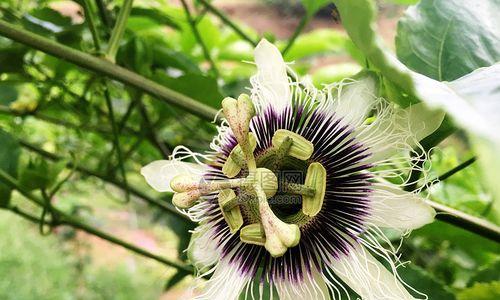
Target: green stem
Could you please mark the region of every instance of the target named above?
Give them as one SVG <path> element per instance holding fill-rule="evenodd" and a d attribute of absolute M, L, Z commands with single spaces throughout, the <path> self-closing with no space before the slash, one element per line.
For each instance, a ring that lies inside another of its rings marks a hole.
<path fill-rule="evenodd" d="M 429 181 L 428 183 L 424 184 L 420 190 L 420 191 L 424 191 L 433 185 L 445 180 L 450 177 L 464 169 L 473 164 L 477 159 L 476 157 L 473 157 L 469 159 L 450 170 Z"/>
<path fill-rule="evenodd" d="M 166 212 L 171 214 L 183 220 L 190 221 L 188 217 L 181 213 L 175 208 L 171 204 L 164 201 L 160 201 L 154 198 L 147 195 L 135 188 L 129 185 L 129 190 L 131 194 L 146 202 L 159 208 Z M 71 162 L 67 162 L 67 168 L 74 168 L 80 173 L 98 178 L 121 189 L 124 189 L 124 183 L 115 178 L 110 177 L 85 167 L 77 165 Z M 63 160 L 63 158 L 55 154 L 46 151 L 32 144 L 22 140 L 18 140 L 21 146 L 46 158 L 53 161 L 59 161 Z"/>
<path fill-rule="evenodd" d="M 112 32 L 111 36 L 106 53 L 106 58 L 115 63 L 115 58 L 122 38 L 126 28 L 128 18 L 130 14 L 133 4 L 133 0 L 124 0 L 123 5 L 120 10 L 117 20 Z"/>
<path fill-rule="evenodd" d="M 200 46 L 202 49 L 203 54 L 205 58 L 209 63 L 211 67 L 211 69 L 217 79 L 219 75 L 216 65 L 210 54 L 209 50 L 206 45 L 204 41 L 197 28 L 196 22 L 192 15 L 188 6 L 185 0 L 181 0 L 182 5 L 192 32 L 197 42 Z"/>
<path fill-rule="evenodd" d="M 436 218 L 437 219 L 464 229 L 494 241 L 500 243 L 500 227 L 494 224 L 480 218 L 475 217 L 467 214 L 463 212 L 429 200 L 426 202 L 435 209 L 437 213 Z"/>
<path fill-rule="evenodd" d="M 103 0 L 96 0 L 96 2 L 98 10 L 101 20 L 103 24 L 106 28 L 111 28 L 112 24 L 111 16 L 110 15 Z"/>
<path fill-rule="evenodd" d="M 285 48 L 283 49 L 282 54 L 285 58 L 286 53 L 290 50 L 297 38 L 303 30 L 310 20 L 310 18 L 308 14 L 305 14 L 300 21 L 300 22 L 296 28 L 291 38 L 289 39 L 287 44 Z"/>
<path fill-rule="evenodd" d="M 60 44 L 51 40 L 29 32 L 23 29 L 19 28 L 0 19 L 0 34 L 15 41 L 34 48 L 51 55 L 68 61 L 82 67 L 124 83 L 143 91 L 165 102 L 179 107 L 191 113 L 212 122 L 217 114 L 217 110 L 199 102 L 187 96 L 165 87 L 157 83 L 126 69 L 107 61 Z"/>
<path fill-rule="evenodd" d="M 83 6 L 85 21 L 87 24 L 91 33 L 95 47 L 98 52 L 101 50 L 100 41 L 97 29 L 95 24 L 96 24 L 92 10 L 89 0 L 83 0 Z"/>
<path fill-rule="evenodd" d="M 51 212 L 56 216 L 58 221 L 55 225 L 68 225 L 77 229 L 79 229 L 108 241 L 112 243 L 120 246 L 126 249 L 141 255 L 155 260 L 164 264 L 175 268 L 188 274 L 192 273 L 194 271 L 189 267 L 154 254 L 147 251 L 132 244 L 128 243 L 89 225 L 66 213 L 54 207 L 50 207 Z M 37 204 L 44 206 L 44 201 L 23 188 L 16 180 L 2 170 L 0 170 L 0 180 L 9 187 L 16 190 L 23 195 L 23 196 Z"/>
<path fill-rule="evenodd" d="M 234 30 L 239 36 L 251 44 L 251 45 L 255 46 L 259 43 L 258 42 L 254 40 L 249 36 L 233 22 L 222 12 L 212 5 L 212 4 L 205 0 L 198 0 L 200 3 L 216 16 L 224 23 Z"/>

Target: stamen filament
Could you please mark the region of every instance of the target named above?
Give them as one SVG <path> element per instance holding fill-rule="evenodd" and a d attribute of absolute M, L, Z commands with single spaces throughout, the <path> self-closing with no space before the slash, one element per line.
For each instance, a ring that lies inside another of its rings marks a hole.
<path fill-rule="evenodd" d="M 308 186 L 300 184 L 283 182 L 282 184 L 282 188 L 285 193 L 307 196 L 312 197 L 314 196 L 316 191 L 315 188 Z"/>

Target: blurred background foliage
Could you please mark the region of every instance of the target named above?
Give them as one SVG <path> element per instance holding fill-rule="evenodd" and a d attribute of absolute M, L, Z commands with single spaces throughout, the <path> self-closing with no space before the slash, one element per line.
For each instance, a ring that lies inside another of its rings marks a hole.
<path fill-rule="evenodd" d="M 195 151 L 206 150 L 215 132 L 215 125 L 201 117 L 130 86 L 87 71 L 71 63 L 0 36 L 0 208 L 0 299 L 176 299 L 181 297 L 193 279 L 183 253 L 194 225 L 173 208 L 167 195 L 156 194 L 146 186 L 139 173 L 140 167 L 153 160 L 168 157 L 176 145 L 184 145 Z M 330 1 L 284 0 L 247 1 L 237 0 L 199 1 L 134 1 L 117 42 L 111 43 L 114 25 L 120 22 L 120 9 L 132 1 L 94 0 L 59 1 L 5 0 L 0 3 L 1 20 L 72 48 L 110 61 L 217 110 L 224 96 L 236 96 L 245 91 L 254 72 L 252 51 L 261 36 L 277 44 L 299 75 L 307 75 L 317 88 L 353 75 L 367 66 L 367 58 L 342 29 L 339 13 Z M 423 0 L 416 6 L 407 7 L 418 2 L 410 0 L 377 2 L 381 12 L 378 21 L 380 35 L 407 66 L 438 81 L 453 80 L 480 67 L 487 67 L 500 60 L 498 42 L 487 43 L 490 59 L 485 60 L 479 49 L 460 37 L 465 27 L 469 38 L 494 39 L 499 27 L 488 33 L 478 21 L 489 22 L 494 15 L 456 18 L 457 26 L 451 27 L 449 44 L 436 32 L 448 23 L 450 14 L 467 5 L 465 1 L 451 1 L 438 13 L 430 0 Z M 497 243 L 453 225 L 437 221 L 412 233 L 402 245 L 402 259 L 413 263 L 400 271 L 412 286 L 430 295 L 430 299 L 500 299 L 500 249 Z M 446 135 L 434 142 L 428 176 L 417 181 L 421 185 L 468 161 L 459 172 L 428 189 L 431 199 L 466 213 L 499 224 L 493 195 L 485 183 L 483 171 L 474 162 L 477 153 L 465 131 L 448 129 Z M 384 80 L 387 97 L 398 103 L 409 96 Z M 440 52 L 439 70 L 425 56 Z M 415 11 L 428 18 L 423 22 L 416 17 Z M 498 6 L 498 2 L 482 0 L 483 4 Z"/>

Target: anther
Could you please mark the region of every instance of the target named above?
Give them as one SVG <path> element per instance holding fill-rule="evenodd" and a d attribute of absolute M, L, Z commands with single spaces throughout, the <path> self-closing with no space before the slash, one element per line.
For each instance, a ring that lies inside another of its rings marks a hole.
<path fill-rule="evenodd" d="M 310 158 L 314 150 L 314 147 L 312 143 L 300 135 L 291 131 L 283 129 L 278 129 L 275 133 L 272 138 L 272 144 L 279 149 L 282 144 L 289 139 L 293 141 L 287 152 L 287 155 L 294 157 L 301 160 L 306 160 Z"/>
<path fill-rule="evenodd" d="M 326 171 L 324 167 L 318 162 L 314 162 L 309 165 L 304 185 L 308 186 L 313 188 L 315 192 L 313 195 L 303 195 L 302 200 L 302 211 L 306 216 L 312 217 L 318 214 L 322 208 L 325 195 L 326 191 Z"/>
<path fill-rule="evenodd" d="M 265 245 L 266 239 L 264 230 L 261 224 L 259 223 L 255 223 L 243 227 L 240 231 L 240 240 L 245 243 L 263 246 Z"/>
<path fill-rule="evenodd" d="M 223 166 L 222 171 L 228 178 L 232 178 L 239 174 L 241 170 L 246 164 L 243 152 L 240 145 L 236 145 L 231 152 Z M 248 138 L 250 145 L 250 147 L 252 154 L 255 149 L 257 144 L 255 136 L 251 133 L 249 133 Z"/>
<path fill-rule="evenodd" d="M 230 203 L 236 201 L 237 197 L 235 193 L 232 189 L 226 189 L 219 192 L 218 197 L 218 202 L 222 212 L 224 219 L 228 225 L 230 230 L 230 233 L 233 234 L 239 230 L 243 224 L 243 218 L 239 206 L 233 206 L 230 210 L 225 209 Z"/>

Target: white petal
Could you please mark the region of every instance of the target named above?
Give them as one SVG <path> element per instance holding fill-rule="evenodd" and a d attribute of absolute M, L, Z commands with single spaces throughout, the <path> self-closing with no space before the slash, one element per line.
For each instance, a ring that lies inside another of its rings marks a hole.
<path fill-rule="evenodd" d="M 339 91 L 340 95 L 336 101 L 334 107 L 335 113 L 343 117 L 346 122 L 354 126 L 359 126 L 364 122 L 369 112 L 373 109 L 377 99 L 376 91 L 377 87 L 377 82 L 375 78 L 370 75 L 367 75 L 353 82 L 343 85 Z"/>
<path fill-rule="evenodd" d="M 264 108 L 271 105 L 279 111 L 291 103 L 290 94 L 290 86 L 288 80 L 286 65 L 280 52 L 276 47 L 265 39 L 262 39 L 256 47 L 254 52 L 255 62 L 258 70 L 257 75 L 252 78 L 252 84 L 254 88 L 254 93 L 253 98 L 254 102 L 258 108 Z"/>
<path fill-rule="evenodd" d="M 202 271 L 206 271 L 211 266 L 216 264 L 220 257 L 220 253 L 217 248 L 218 240 L 217 238 L 214 238 L 214 229 L 208 225 L 200 225 L 195 229 L 193 233 L 187 250 L 187 254 L 190 261 L 192 265 L 196 267 L 196 269 Z"/>
<path fill-rule="evenodd" d="M 308 299 L 323 300 L 327 300 L 331 299 L 329 293 L 328 288 L 322 274 L 318 272 L 314 267 L 311 274 L 304 270 L 304 277 L 302 282 L 280 281 L 275 282 L 276 289 L 279 297 L 279 299 L 287 300 Z"/>
<path fill-rule="evenodd" d="M 198 296 L 192 299 L 201 300 L 236 300 L 245 287 L 252 278 L 241 274 L 241 270 L 238 270 L 237 265 L 231 265 L 228 258 L 225 258 L 220 260 L 216 267 L 215 271 L 209 280 L 205 284 L 202 290 L 204 291 Z"/>
<path fill-rule="evenodd" d="M 355 244 L 354 248 L 351 248 L 348 255 L 344 255 L 334 261 L 330 266 L 336 274 L 364 300 L 399 300 L 414 299 L 403 286 L 394 275 L 390 272 L 365 249 L 361 245 Z"/>
<path fill-rule="evenodd" d="M 432 133 L 440 126 L 444 118 L 445 113 L 439 110 L 430 110 L 422 103 L 417 103 L 405 109 L 394 108 L 390 106 L 379 112 L 378 118 L 372 124 L 362 127 L 363 128 L 358 135 L 359 139 L 369 146 L 373 155 L 370 159 L 373 162 L 377 162 L 392 156 L 401 151 L 407 151 L 412 149 L 417 146 L 418 142 Z"/>
<path fill-rule="evenodd" d="M 410 131 L 414 133 L 417 141 L 419 141 L 428 136 L 432 133 L 439 128 L 444 118 L 445 114 L 442 110 L 432 110 L 427 107 L 425 103 L 422 102 L 412 105 L 406 109 L 407 125 Z"/>
<path fill-rule="evenodd" d="M 202 175 L 206 169 L 204 166 L 198 164 L 178 161 L 179 160 L 158 160 L 152 162 L 141 169 L 141 173 L 145 178 L 148 184 L 156 190 L 160 192 L 172 192 L 172 189 L 170 187 L 170 181 L 177 175 L 189 173 L 198 175 Z"/>
<path fill-rule="evenodd" d="M 371 198 L 371 214 L 368 221 L 372 224 L 376 226 L 392 228 L 404 231 L 418 228 L 429 223 L 433 222 L 436 213 L 433 208 L 424 201 L 425 200 L 413 193 L 406 192 L 394 186 L 387 183 L 382 185 L 375 185 Z"/>

